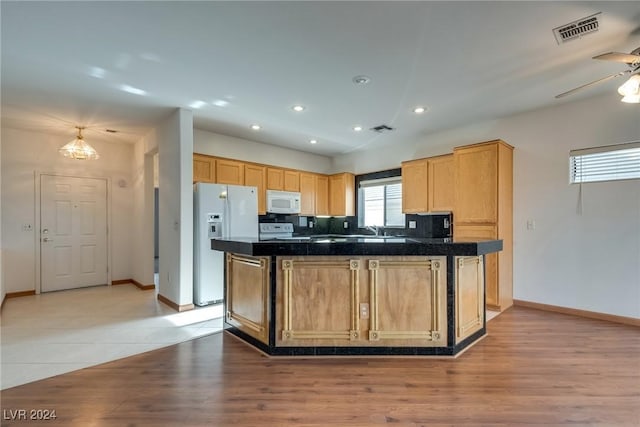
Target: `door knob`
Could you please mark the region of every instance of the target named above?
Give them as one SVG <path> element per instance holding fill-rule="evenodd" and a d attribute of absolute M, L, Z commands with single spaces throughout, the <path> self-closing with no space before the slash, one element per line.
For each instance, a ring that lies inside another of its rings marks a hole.
<path fill-rule="evenodd" d="M 44 242 L 48 242 L 53 240 L 47 237 L 45 237 L 41 240 Z"/>

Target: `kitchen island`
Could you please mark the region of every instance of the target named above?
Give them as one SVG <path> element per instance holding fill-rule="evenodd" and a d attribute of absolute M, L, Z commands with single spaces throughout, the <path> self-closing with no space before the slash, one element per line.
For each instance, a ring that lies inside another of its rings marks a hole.
<path fill-rule="evenodd" d="M 270 356 L 316 356 L 349 355 L 455 356 L 486 335 L 484 283 L 484 255 L 502 250 L 502 240 L 459 241 L 419 238 L 327 235 L 295 239 L 262 241 L 255 239 L 211 240 L 212 249 L 226 252 L 225 283 L 225 329 Z"/>

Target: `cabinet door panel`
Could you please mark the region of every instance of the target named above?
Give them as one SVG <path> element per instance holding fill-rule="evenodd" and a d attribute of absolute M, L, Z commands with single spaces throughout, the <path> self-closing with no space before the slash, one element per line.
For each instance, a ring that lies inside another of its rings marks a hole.
<path fill-rule="evenodd" d="M 209 156 L 197 154 L 193 154 L 193 182 L 207 182 L 214 183 L 216 178 L 215 159 Z"/>
<path fill-rule="evenodd" d="M 456 222 L 471 223 L 495 223 L 497 219 L 497 192 L 498 188 L 497 177 L 497 147 L 493 145 L 483 145 L 483 146 L 460 149 L 456 149 L 454 153 L 455 171 L 455 192 Z"/>
<path fill-rule="evenodd" d="M 301 204 L 301 215 L 315 215 L 316 213 L 315 204 L 316 206 L 316 181 L 315 174 L 300 172 L 300 182 Z"/>
<path fill-rule="evenodd" d="M 341 173 L 329 176 L 329 215 L 336 216 L 350 216 L 355 215 L 354 175 L 349 173 Z"/>
<path fill-rule="evenodd" d="M 267 189 L 272 190 L 284 190 L 284 171 L 283 169 L 267 167 Z"/>
<path fill-rule="evenodd" d="M 448 155 L 439 157 L 429 158 L 428 173 L 428 186 L 429 212 L 446 211 L 453 211 L 454 203 L 454 166 L 453 155 Z"/>
<path fill-rule="evenodd" d="M 315 209 L 316 215 L 329 215 L 329 181 L 327 176 L 323 175 L 316 175 L 316 188 Z"/>
<path fill-rule="evenodd" d="M 300 191 L 300 172 L 296 171 L 284 170 L 284 191 L 291 191 L 296 192 Z"/>
<path fill-rule="evenodd" d="M 221 184 L 244 185 L 244 165 L 242 162 L 223 159 L 216 159 L 216 182 Z"/>
<path fill-rule="evenodd" d="M 402 209 L 404 213 L 419 213 L 428 212 L 428 187 L 427 183 L 428 179 L 428 163 L 427 158 L 415 161 L 407 162 L 402 162 Z"/>

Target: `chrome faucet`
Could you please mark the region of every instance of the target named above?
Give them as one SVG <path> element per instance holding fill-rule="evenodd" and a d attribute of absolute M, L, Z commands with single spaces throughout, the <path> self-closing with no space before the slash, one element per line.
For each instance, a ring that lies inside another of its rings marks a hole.
<path fill-rule="evenodd" d="M 366 229 L 370 231 L 372 231 L 377 237 L 379 234 L 379 227 L 374 225 L 375 226 L 365 226 L 365 230 Z"/>

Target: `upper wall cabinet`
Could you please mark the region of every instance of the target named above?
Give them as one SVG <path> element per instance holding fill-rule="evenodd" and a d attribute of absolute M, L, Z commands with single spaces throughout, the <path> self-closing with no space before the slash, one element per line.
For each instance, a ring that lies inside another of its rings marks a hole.
<path fill-rule="evenodd" d="M 454 211 L 454 163 L 453 154 L 428 158 L 428 189 L 429 211 L 433 212 L 444 211 Z"/>
<path fill-rule="evenodd" d="M 402 178 L 402 209 L 404 213 L 421 213 L 429 211 L 428 200 L 428 188 L 427 184 L 428 176 L 428 159 L 419 159 L 417 160 L 402 162 L 401 170 Z"/>
<path fill-rule="evenodd" d="M 477 224 L 493 224 L 499 221 L 499 211 L 508 205 L 508 211 L 510 216 L 512 200 L 512 156 L 513 148 L 502 141 L 497 140 L 484 143 L 461 147 L 454 149 L 455 187 L 455 205 L 456 209 L 454 219 L 456 223 Z"/>
<path fill-rule="evenodd" d="M 284 190 L 284 170 L 279 168 L 267 167 L 267 190 Z"/>
<path fill-rule="evenodd" d="M 216 159 L 216 182 L 221 184 L 244 185 L 244 163 L 238 161 L 223 159 Z"/>
<path fill-rule="evenodd" d="M 300 192 L 300 171 L 286 170 L 284 172 L 284 191 Z"/>
<path fill-rule="evenodd" d="M 301 215 L 310 215 L 308 216 L 316 215 L 316 174 L 304 172 L 299 172 L 299 190 L 301 194 Z"/>
<path fill-rule="evenodd" d="M 215 159 L 209 156 L 198 154 L 193 154 L 193 182 L 205 182 L 214 183 L 216 178 L 216 166 Z"/>
<path fill-rule="evenodd" d="M 340 173 L 329 176 L 329 215 L 334 216 L 351 216 L 355 215 L 355 178 L 353 174 L 349 173 Z"/>
<path fill-rule="evenodd" d="M 403 213 L 420 213 L 442 211 L 453 211 L 454 197 L 453 188 L 453 154 L 402 162 L 403 208 Z"/>
<path fill-rule="evenodd" d="M 315 215 L 322 215 L 324 216 L 329 215 L 329 179 L 327 175 L 315 175 L 315 187 L 316 191 L 315 200 Z"/>
<path fill-rule="evenodd" d="M 258 210 L 260 215 L 266 214 L 266 167 L 264 166 L 252 164 L 244 164 L 244 185 L 257 187 L 258 191 Z"/>

